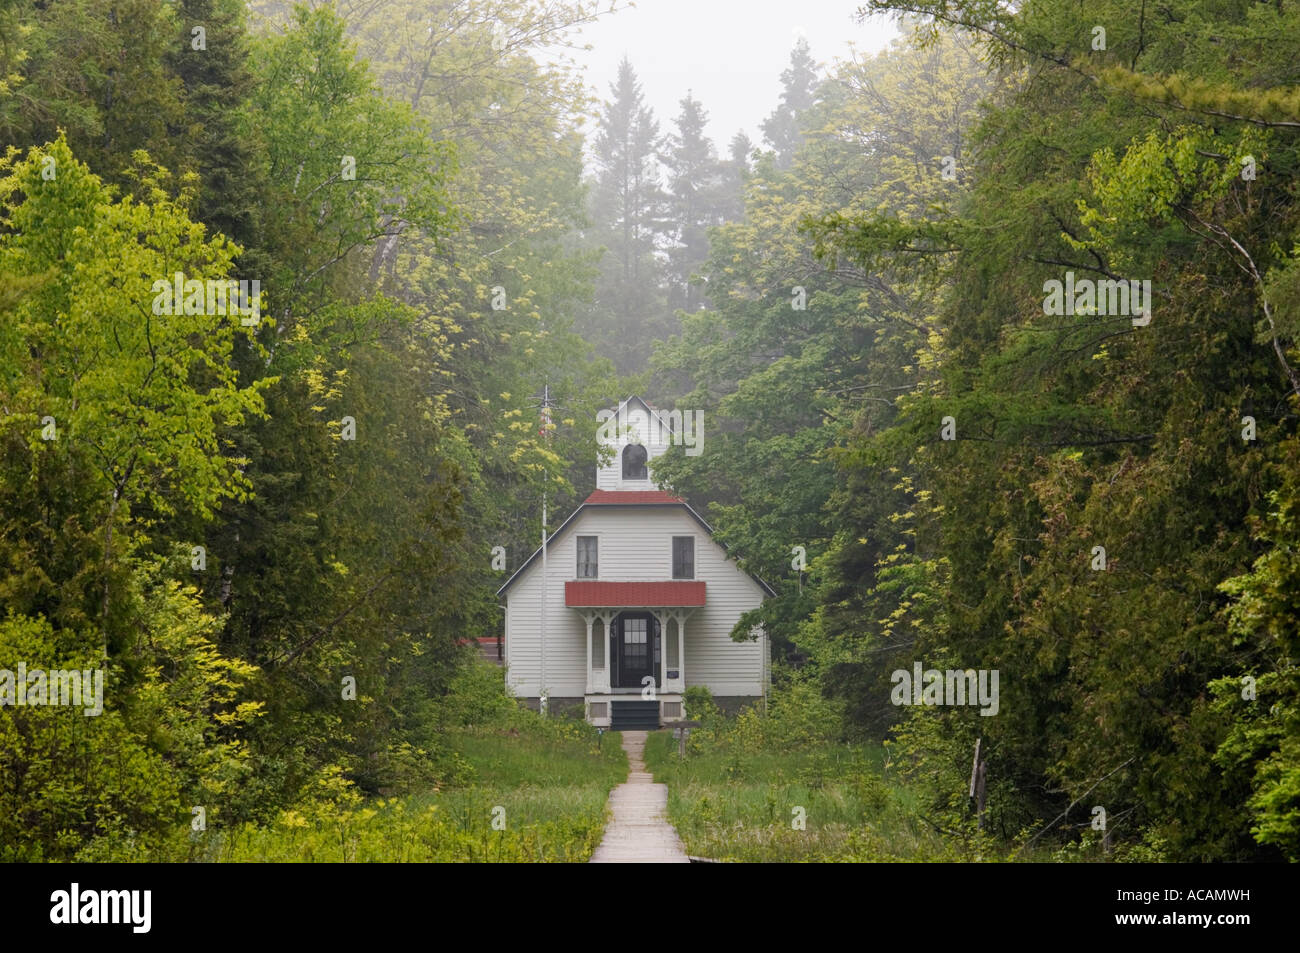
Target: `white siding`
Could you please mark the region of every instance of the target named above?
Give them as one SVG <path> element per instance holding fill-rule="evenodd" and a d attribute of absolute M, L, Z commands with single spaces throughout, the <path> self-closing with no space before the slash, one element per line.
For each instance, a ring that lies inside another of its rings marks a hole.
<path fill-rule="evenodd" d="M 685 627 L 685 684 L 706 684 L 716 696 L 760 696 L 762 691 L 764 641 L 734 643 L 728 634 L 741 614 L 759 605 L 765 594 L 757 583 L 728 560 L 722 547 L 680 506 L 593 506 L 587 507 L 547 549 L 547 685 L 551 697 L 576 697 L 584 694 L 586 666 L 585 624 L 579 612 L 564 606 L 564 583 L 576 578 L 576 536 L 597 535 L 599 581 L 664 581 L 672 579 L 672 536 L 687 535 L 695 537 L 695 579 L 706 583 L 706 607 L 692 610 Z M 532 698 L 538 695 L 542 569 L 539 556 L 505 593 L 508 607 L 506 653 L 509 683 L 518 695 Z M 666 635 L 676 638 L 676 624 L 668 625 Z M 594 631 L 604 631 L 598 619 Z"/>
<path fill-rule="evenodd" d="M 585 623 L 581 616 L 564 606 L 563 583 L 556 587 L 554 580 L 561 578 L 554 548 L 548 548 L 548 575 L 553 581 L 546 595 L 546 685 L 550 698 L 581 697 L 586 690 L 586 670 Z M 507 591 L 507 624 L 506 647 L 507 680 L 515 694 L 524 697 L 538 697 L 541 671 L 541 558 Z M 575 556 L 571 537 L 568 543 L 570 563 Z"/>
<path fill-rule="evenodd" d="M 644 480 L 623 480 L 622 475 L 622 450 L 631 443 L 633 434 L 620 432 L 616 441 L 601 440 L 603 444 L 614 448 L 613 456 L 608 464 L 598 467 L 596 485 L 597 490 L 626 491 L 641 490 L 645 491 L 659 489 L 653 479 L 653 460 L 667 449 L 671 437 L 662 423 L 657 422 L 652 426 L 651 416 L 646 407 L 638 400 L 631 400 L 624 405 L 623 412 L 626 422 L 646 448 L 648 461 L 648 478 Z M 609 426 L 616 429 L 623 423 L 616 419 Z"/>

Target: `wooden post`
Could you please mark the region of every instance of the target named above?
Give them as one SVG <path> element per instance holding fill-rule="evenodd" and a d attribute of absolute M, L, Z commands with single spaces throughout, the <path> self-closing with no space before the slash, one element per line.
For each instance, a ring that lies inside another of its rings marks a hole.
<path fill-rule="evenodd" d="M 968 796 L 972 804 L 975 797 L 979 758 L 980 749 L 982 738 L 978 738 L 976 743 Z"/>
<path fill-rule="evenodd" d="M 673 725 L 673 736 L 679 740 L 679 759 L 684 759 L 686 743 L 692 728 L 698 726 L 700 722 L 681 722 Z"/>
<path fill-rule="evenodd" d="M 982 737 L 977 739 L 974 754 L 971 779 L 969 789 L 969 798 L 970 810 L 976 814 L 978 827 L 983 830 L 986 824 L 985 811 L 985 793 L 987 770 L 987 761 L 981 758 Z"/>

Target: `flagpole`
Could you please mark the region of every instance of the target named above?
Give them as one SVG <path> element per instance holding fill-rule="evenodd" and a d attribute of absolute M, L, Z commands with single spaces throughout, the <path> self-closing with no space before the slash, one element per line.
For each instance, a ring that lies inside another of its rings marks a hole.
<path fill-rule="evenodd" d="M 546 640 L 547 618 L 547 598 L 549 583 L 547 564 L 547 499 L 545 483 L 543 488 L 541 529 L 542 537 L 542 596 L 541 607 L 539 712 L 546 717 L 549 700 L 546 696 Z M 546 426 L 549 422 L 549 384 L 545 384 L 542 402 L 543 440 L 549 438 L 549 430 Z"/>
<path fill-rule="evenodd" d="M 542 506 L 542 592 L 541 615 L 540 668 L 539 703 L 539 710 L 544 717 L 547 712 L 547 702 L 545 685 L 546 681 L 546 632 L 547 610 L 547 591 L 549 587 L 549 581 L 547 569 L 547 516 L 546 493 L 544 488 Z"/>

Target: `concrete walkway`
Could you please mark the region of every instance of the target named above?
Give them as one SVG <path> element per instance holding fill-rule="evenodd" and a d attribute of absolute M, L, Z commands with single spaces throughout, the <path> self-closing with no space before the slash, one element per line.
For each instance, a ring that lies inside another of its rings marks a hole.
<path fill-rule="evenodd" d="M 623 731 L 622 746 L 628 756 L 630 769 L 628 781 L 611 790 L 609 801 L 613 815 L 601 843 L 592 856 L 590 863 L 689 863 L 689 859 L 675 830 L 666 819 L 667 785 L 653 782 L 651 774 L 646 771 L 643 756 L 647 731 Z"/>

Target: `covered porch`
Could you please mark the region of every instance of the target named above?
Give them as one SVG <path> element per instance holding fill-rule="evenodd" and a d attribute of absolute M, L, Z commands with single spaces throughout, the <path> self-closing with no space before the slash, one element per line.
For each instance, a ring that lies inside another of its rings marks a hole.
<path fill-rule="evenodd" d="M 685 689 L 686 629 L 691 613 L 705 605 L 706 585 L 703 581 L 623 582 L 571 581 L 565 584 L 566 605 L 584 619 L 586 630 L 586 670 L 585 711 L 588 722 L 601 727 L 614 727 L 617 704 L 628 726 L 651 727 L 683 718 L 682 695 Z"/>

